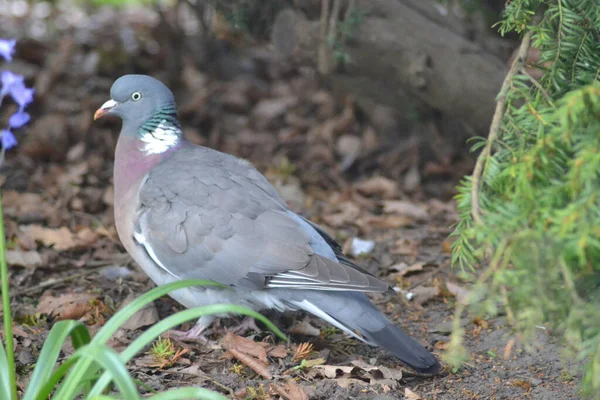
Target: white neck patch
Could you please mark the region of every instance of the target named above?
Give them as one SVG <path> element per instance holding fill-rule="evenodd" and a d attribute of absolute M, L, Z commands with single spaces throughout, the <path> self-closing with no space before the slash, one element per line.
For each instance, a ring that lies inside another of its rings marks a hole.
<path fill-rule="evenodd" d="M 154 130 L 144 132 L 140 138 L 143 143 L 142 150 L 147 154 L 159 154 L 168 150 L 177 144 L 181 138 L 181 130 L 177 127 L 166 122 L 166 120 L 162 120 Z"/>

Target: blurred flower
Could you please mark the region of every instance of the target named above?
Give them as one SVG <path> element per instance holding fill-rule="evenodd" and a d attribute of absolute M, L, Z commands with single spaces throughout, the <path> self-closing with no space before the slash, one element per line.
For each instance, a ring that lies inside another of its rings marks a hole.
<path fill-rule="evenodd" d="M 8 123 L 10 128 L 19 128 L 23 126 L 28 123 L 30 119 L 30 115 L 26 112 L 20 110 L 16 112 L 18 113 L 13 114 L 9 119 Z"/>
<path fill-rule="evenodd" d="M 0 91 L 0 99 L 3 99 L 6 94 L 11 93 L 12 89 L 16 87 L 24 86 L 24 79 L 22 76 L 15 74 L 11 71 L 5 70 L 0 75 L 0 82 L 2 87 Z"/>
<path fill-rule="evenodd" d="M 2 148 L 5 150 L 9 149 L 17 145 L 17 142 L 13 134 L 13 133 L 8 130 L 5 129 L 0 131 Z"/>
<path fill-rule="evenodd" d="M 32 88 L 27 88 L 25 85 L 24 77 L 18 74 L 5 70 L 0 73 L 0 104 L 8 94 L 18 106 L 18 110 L 11 116 L 8 121 L 9 128 L 0 130 L 0 143 L 2 147 L 0 154 L 0 165 L 2 162 L 5 150 L 9 149 L 17 145 L 17 141 L 11 130 L 20 128 L 29 122 L 31 118 L 30 114 L 24 111 L 25 107 L 33 102 L 35 90 Z M 0 39 L 0 56 L 7 61 L 11 61 L 15 48 L 16 41 L 12 40 Z"/>
<path fill-rule="evenodd" d="M 10 71 L 3 71 L 0 76 L 0 82 L 2 85 L 2 89 L 0 89 L 0 100 L 4 98 L 8 93 L 20 107 L 20 111 L 33 101 L 33 97 L 35 90 L 31 88 L 26 88 L 23 77 Z"/>
<path fill-rule="evenodd" d="M 12 61 L 12 56 L 14 52 L 16 43 L 16 40 L 12 40 L 0 39 L 0 56 L 1 56 L 7 61 Z"/>

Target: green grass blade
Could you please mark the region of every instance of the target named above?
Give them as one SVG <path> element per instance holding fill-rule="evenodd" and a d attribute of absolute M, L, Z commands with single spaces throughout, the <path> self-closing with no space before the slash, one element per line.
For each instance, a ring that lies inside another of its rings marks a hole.
<path fill-rule="evenodd" d="M 0 399 L 10 399 L 12 394 L 12 388 L 13 384 L 10 379 L 9 368 L 9 364 L 6 352 L 2 343 L 0 341 Z"/>
<path fill-rule="evenodd" d="M 64 383 L 55 395 L 59 399 L 73 399 L 78 395 L 81 389 L 81 384 L 87 372 L 87 368 L 83 369 L 77 367 L 82 360 L 98 364 L 109 376 L 114 382 L 123 398 L 130 400 L 140 399 L 136 386 L 126 367 L 122 361 L 118 353 L 106 345 L 94 344 L 92 343 L 81 348 L 72 355 L 73 358 L 78 358 L 80 362 L 76 364 Z"/>
<path fill-rule="evenodd" d="M 93 343 L 104 343 L 130 318 L 137 312 L 153 301 L 175 290 L 187 287 L 196 286 L 224 286 L 213 281 L 201 280 L 182 280 L 157 287 L 153 289 L 136 299 L 114 315 L 97 333 L 92 340 Z"/>
<path fill-rule="evenodd" d="M 70 321 L 60 321 L 53 326 L 42 348 L 28 386 L 22 400 L 31 400 L 39 398 L 39 393 L 49 379 L 56 365 L 61 350 L 67 338 L 70 336 L 72 341 L 73 347 L 76 349 L 80 348 L 90 342 L 90 337 L 89 332 L 86 326 L 80 322 L 68 320 Z"/>
<path fill-rule="evenodd" d="M 1 191 L 0 194 L 0 275 L 1 293 L 3 309 L 3 315 L 5 344 L 3 349 L 4 355 L 3 365 L 6 365 L 6 377 L 10 388 L 8 396 L 1 398 L 4 400 L 17 400 L 16 370 L 15 365 L 13 342 L 12 325 L 12 315 L 10 305 L 8 269 L 6 258 L 6 250 L 2 202 Z"/>
<path fill-rule="evenodd" d="M 92 340 L 92 343 L 98 344 L 102 344 L 109 340 L 112 335 L 130 318 L 138 311 L 142 309 L 155 300 L 172 291 L 186 287 L 197 286 L 219 286 L 224 286 L 213 281 L 203 280 L 183 280 L 160 286 L 153 289 L 136 299 L 114 315 L 97 333 Z M 82 359 L 77 364 L 78 375 L 83 379 L 93 376 L 97 371 L 97 366 L 93 366 L 89 359 Z"/>
<path fill-rule="evenodd" d="M 246 315 L 254 318 L 262 322 L 279 337 L 287 341 L 287 337 L 272 323 L 264 316 L 248 308 L 241 306 L 226 304 L 215 304 L 217 305 L 204 306 L 182 311 L 176 314 L 170 316 L 154 325 L 143 333 L 126 348 L 120 355 L 122 362 L 126 363 L 145 347 L 161 334 L 170 329 L 187 321 L 196 319 L 204 315 L 225 314 L 231 314 Z M 90 395 L 99 395 L 110 381 L 110 378 L 105 373 L 91 390 Z"/>
<path fill-rule="evenodd" d="M 59 366 L 56 369 L 49 378 L 38 391 L 38 393 L 35 399 L 38 400 L 45 400 L 49 399 L 51 393 L 54 389 L 58 383 L 64 376 L 72 365 L 76 363 L 79 359 L 71 357 L 66 360 Z"/>
<path fill-rule="evenodd" d="M 203 388 L 191 388 L 180 388 L 167 391 L 153 396 L 148 399 L 151 400 L 180 400 L 187 399 L 210 400 L 226 400 L 228 398 L 216 392 Z"/>

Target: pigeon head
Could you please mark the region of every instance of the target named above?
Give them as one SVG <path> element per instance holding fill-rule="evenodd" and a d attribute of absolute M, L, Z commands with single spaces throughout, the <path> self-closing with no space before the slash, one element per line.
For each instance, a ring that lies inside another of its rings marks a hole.
<path fill-rule="evenodd" d="M 115 81 L 110 90 L 111 99 L 107 101 L 95 112 L 94 117 L 95 120 L 107 115 L 112 115 L 120 117 L 123 120 L 124 126 L 137 127 L 142 125 L 162 109 L 167 108 L 175 111 L 175 102 L 173 94 L 162 82 L 149 76 L 143 75 L 124 75 Z"/>

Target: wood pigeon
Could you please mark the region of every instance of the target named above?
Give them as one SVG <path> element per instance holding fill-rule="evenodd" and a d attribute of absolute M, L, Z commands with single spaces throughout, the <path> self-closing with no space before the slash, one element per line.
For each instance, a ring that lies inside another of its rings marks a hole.
<path fill-rule="evenodd" d="M 110 91 L 111 97 L 95 113 L 94 120 L 109 114 L 122 118 L 122 127 L 116 148 L 114 174 L 116 227 L 124 247 L 157 285 L 181 279 L 208 279 L 224 284 L 226 288 L 189 288 L 175 291 L 170 296 L 188 308 L 219 303 L 240 304 L 254 309 L 305 310 L 368 344 L 385 348 L 415 370 L 427 373 L 437 373 L 441 366 L 434 356 L 380 313 L 364 292 L 385 292 L 390 288 L 387 284 L 345 258 L 339 244 L 314 223 L 292 212 L 267 179 L 248 162 L 239 158 L 188 142 L 183 135 L 173 94 L 163 83 L 146 75 L 125 75 L 115 81 Z M 215 317 L 202 317 L 186 335 L 199 337 L 211 324 Z"/>

